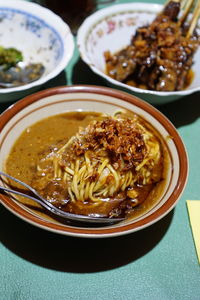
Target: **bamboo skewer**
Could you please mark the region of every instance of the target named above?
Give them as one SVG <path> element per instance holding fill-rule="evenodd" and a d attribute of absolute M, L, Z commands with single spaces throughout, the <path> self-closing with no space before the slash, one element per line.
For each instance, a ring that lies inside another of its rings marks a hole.
<path fill-rule="evenodd" d="M 195 1 L 196 0 L 167 0 L 164 6 L 164 10 L 170 2 L 173 2 L 180 3 L 182 10 L 183 8 L 183 13 L 181 17 L 178 22 L 179 22 L 179 26 L 182 26 L 187 18 L 190 11 Z M 190 22 L 189 29 L 187 33 L 186 37 L 189 38 L 191 37 L 197 24 L 198 20 L 200 16 L 200 0 L 197 0 L 193 13 L 193 16 Z"/>
<path fill-rule="evenodd" d="M 187 3 L 189 1 L 187 0 L 182 0 L 181 3 L 181 8 L 183 9 Z"/>
<path fill-rule="evenodd" d="M 169 2 L 179 2 L 177 3 L 181 2 L 180 3 L 183 1 L 187 1 L 185 0 L 167 0 L 164 6 L 165 8 L 166 6 Z"/>
<path fill-rule="evenodd" d="M 179 23 L 180 25 L 184 23 L 188 15 L 188 14 L 192 7 L 194 2 L 194 0 L 189 0 L 181 2 L 183 3 L 183 10 L 184 10 L 182 15 L 179 21 Z"/>
<path fill-rule="evenodd" d="M 188 33 L 187 31 L 187 36 L 185 37 L 189 38 L 191 37 L 196 26 L 199 18 L 200 16 L 200 0 L 198 0 L 195 8 L 193 14 L 193 16 L 190 23 Z"/>

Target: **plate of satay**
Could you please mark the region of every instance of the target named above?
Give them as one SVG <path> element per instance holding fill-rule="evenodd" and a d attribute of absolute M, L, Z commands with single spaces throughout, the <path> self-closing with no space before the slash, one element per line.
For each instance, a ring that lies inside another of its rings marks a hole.
<path fill-rule="evenodd" d="M 86 19 L 81 26 L 78 32 L 77 41 L 81 57 L 91 70 L 103 78 L 107 84 L 126 91 L 140 97 L 154 105 L 158 105 L 170 102 L 191 94 L 200 90 L 200 78 L 199 74 L 200 56 L 200 24 L 199 20 L 200 10 L 200 1 L 195 1 L 191 0 L 187 1 L 171 0 L 164 5 L 144 3 L 131 3 L 115 5 L 98 11 Z"/>

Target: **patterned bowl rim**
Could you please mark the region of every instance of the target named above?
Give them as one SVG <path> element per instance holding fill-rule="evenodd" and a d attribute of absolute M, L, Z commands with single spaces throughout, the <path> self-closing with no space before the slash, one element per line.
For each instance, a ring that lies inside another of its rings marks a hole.
<path fill-rule="evenodd" d="M 11 0 L 3 1 L 5 0 L 0 0 L 0 10 L 5 9 L 15 11 L 23 14 L 27 14 L 41 21 L 42 25 L 43 24 L 55 32 L 61 42 L 63 50 L 62 52 L 62 56 L 59 62 L 54 69 L 44 76 L 39 79 L 28 84 L 22 85 L 17 87 L 9 88 L 0 88 L 0 93 L 4 94 L 18 92 L 32 88 L 43 84 L 51 79 L 55 77 L 66 67 L 73 55 L 75 46 L 74 39 L 72 34 L 70 28 L 66 22 L 65 22 L 57 15 L 50 10 L 36 3 L 26 1 L 22 0 Z M 49 20 L 53 20 L 53 22 Z"/>

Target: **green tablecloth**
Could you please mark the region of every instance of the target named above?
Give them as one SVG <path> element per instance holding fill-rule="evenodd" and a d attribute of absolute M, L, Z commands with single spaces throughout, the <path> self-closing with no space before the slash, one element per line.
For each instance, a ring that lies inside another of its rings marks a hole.
<path fill-rule="evenodd" d="M 200 299 L 200 271 L 191 232 L 186 205 L 186 199 L 200 199 L 200 92 L 159 108 L 174 124 L 182 137 L 187 149 L 190 163 L 190 170 L 188 183 L 184 193 L 175 209 L 162 220 L 148 228 L 139 232 L 125 236 L 109 239 L 83 239 L 60 236 L 37 228 L 28 224 L 16 217 L 2 206 L 0 208 L 0 300 L 60 300 L 65 299 L 82 300 L 86 299 L 103 300 L 111 299 L 115 300 L 150 299 L 182 299 Z M 68 68 L 55 79 L 48 83 L 44 88 L 57 85 L 70 84 L 89 84 L 106 85 L 80 61 L 77 50 Z M 9 104 L 0 104 L 0 112 L 7 108 Z M 120 0 L 115 3 L 129 2 Z M 165 1 L 154 1 L 162 4 Z"/>

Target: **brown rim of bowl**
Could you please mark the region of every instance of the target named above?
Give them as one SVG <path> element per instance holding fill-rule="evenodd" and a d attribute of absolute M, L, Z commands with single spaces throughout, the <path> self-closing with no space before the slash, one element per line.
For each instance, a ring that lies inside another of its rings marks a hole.
<path fill-rule="evenodd" d="M 46 97 L 58 94 L 69 93 L 88 93 L 99 94 L 114 97 L 132 104 L 144 110 L 150 114 L 161 123 L 164 128 L 166 128 L 170 135 L 172 136 L 177 149 L 180 163 L 179 177 L 174 191 L 163 205 L 150 215 L 147 216 L 141 220 L 136 221 L 133 223 L 126 224 L 116 227 L 84 228 L 86 227 L 73 227 L 66 225 L 58 224 L 36 217 L 18 205 L 8 197 L 4 195 L 0 195 L 0 198 L 6 208 L 7 208 L 16 215 L 26 221 L 34 225 L 44 229 L 59 233 L 73 236 L 92 237 L 98 237 L 115 236 L 139 230 L 147 226 L 156 222 L 169 212 L 175 205 L 182 193 L 187 181 L 188 169 L 188 161 L 185 147 L 174 125 L 158 110 L 146 102 L 136 97 L 125 92 L 105 87 L 85 85 L 73 85 L 71 86 L 63 86 L 52 88 L 35 93 L 26 97 L 12 105 L 0 115 L 0 133 L 8 121 L 17 113 L 29 105 L 45 97 Z"/>

